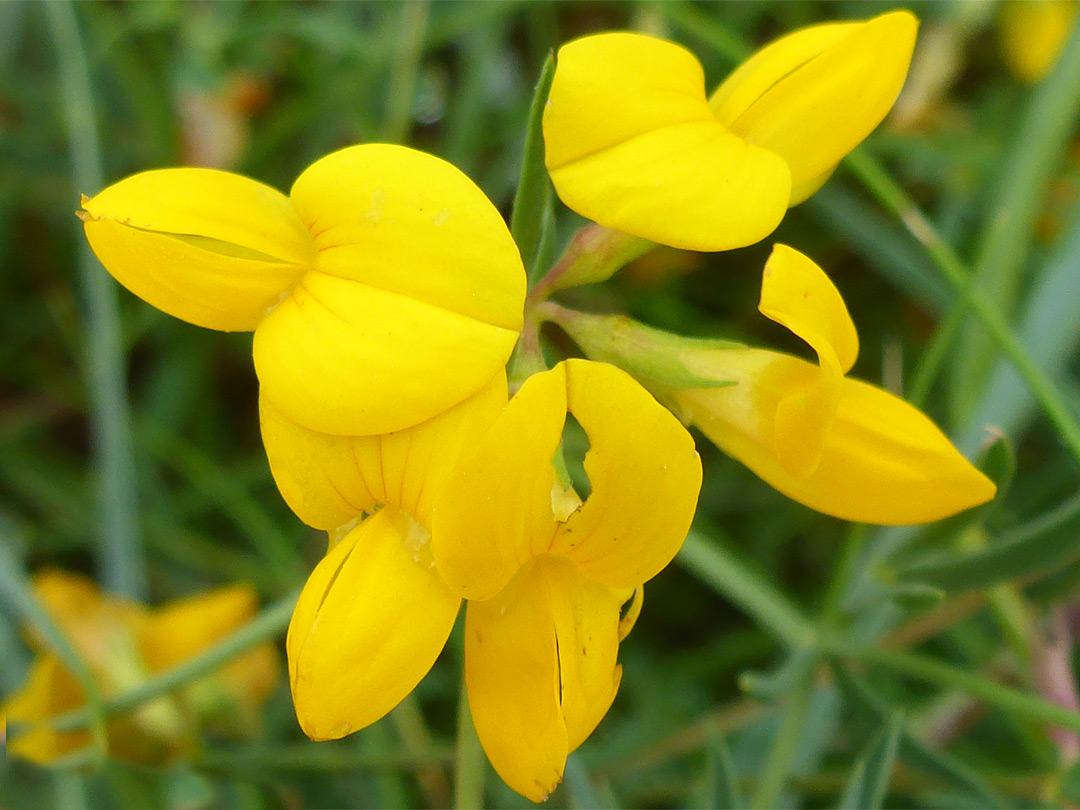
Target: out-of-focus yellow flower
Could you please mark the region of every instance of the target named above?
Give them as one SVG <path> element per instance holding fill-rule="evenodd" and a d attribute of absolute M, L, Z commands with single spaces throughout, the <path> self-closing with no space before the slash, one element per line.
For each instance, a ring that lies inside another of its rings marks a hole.
<path fill-rule="evenodd" d="M 611 706 L 622 674 L 616 662 L 619 641 L 628 633 L 640 607 L 640 588 L 675 556 L 691 523 L 701 482 L 701 467 L 692 439 L 680 423 L 625 372 L 606 364 L 573 359 L 528 379 L 488 431 L 466 451 L 436 497 L 432 543 L 437 570 L 454 594 L 468 598 L 466 633 L 466 678 L 469 702 L 479 738 L 492 764 L 508 785 L 534 801 L 542 801 L 561 780 L 567 755 L 583 742 Z M 557 479 L 553 462 L 569 411 L 577 419 L 591 444 L 584 462 L 592 492 L 584 501 Z M 628 614 L 620 619 L 621 606 L 632 599 Z"/>
<path fill-rule="evenodd" d="M 348 437 L 315 433 L 287 420 L 265 397 L 261 403 L 262 434 L 273 475 L 288 505 L 308 524 L 331 532 L 331 550 L 315 569 L 302 591 L 289 628 L 287 640 L 290 681 L 297 717 L 306 735 L 318 740 L 338 738 L 374 723 L 397 705 L 424 677 L 447 642 L 461 599 L 440 578 L 434 567 L 430 531 L 435 499 L 456 459 L 493 423 L 508 399 L 505 373 L 500 371 L 476 394 L 443 414 L 406 430 L 382 436 Z"/>
<path fill-rule="evenodd" d="M 1025 82 L 1034 83 L 1046 76 L 1055 65 L 1062 48 L 1076 20 L 1080 5 L 1076 0 L 1010 0 L 1002 4 L 1000 12 L 1000 40 L 1006 64 L 1018 78 Z"/>
<path fill-rule="evenodd" d="M 299 176 L 288 197 L 249 178 L 210 169 L 167 169 L 136 174 L 83 201 L 85 230 L 92 249 L 120 283 L 156 307 L 191 323 L 222 330 L 254 330 L 254 358 L 263 396 L 292 421 L 319 432 L 356 435 L 385 434 L 425 421 L 474 394 L 506 363 L 521 327 L 526 279 L 518 251 L 498 211 L 466 176 L 445 161 L 404 147 L 372 143 L 340 150 L 314 163 Z"/>
<path fill-rule="evenodd" d="M 702 66 L 690 52 L 672 43 L 633 33 L 607 33 L 585 37 L 562 46 L 543 122 L 547 165 L 559 196 L 571 209 L 607 227 L 678 248 L 715 251 L 759 242 L 776 228 L 788 207 L 802 201 L 823 185 L 841 158 L 866 137 L 888 112 L 903 85 L 914 45 L 917 21 L 909 12 L 888 13 L 865 22 L 825 24 L 802 29 L 769 44 L 742 65 L 707 100 Z"/>
<path fill-rule="evenodd" d="M 910 524 L 934 521 L 991 499 L 996 491 L 993 483 L 967 461 L 925 415 L 901 399 L 877 387 L 845 376 L 858 356 L 858 335 L 838 291 L 821 269 L 803 254 L 783 245 L 776 245 L 765 269 L 759 308 L 764 315 L 790 329 L 818 354 L 817 364 L 778 352 L 754 348 L 686 350 L 681 357 L 686 366 L 707 376 L 736 383 L 726 387 L 692 388 L 664 392 L 684 420 L 695 425 L 721 449 L 738 459 L 782 493 L 819 511 L 845 519 L 882 524 Z"/>
<path fill-rule="evenodd" d="M 36 575 L 33 586 L 39 600 L 86 663 L 99 690 L 106 698 L 132 689 L 149 677 L 178 665 L 211 646 L 250 620 L 258 610 L 254 592 L 248 586 L 229 586 L 153 609 L 103 593 L 87 577 L 53 570 Z M 263 644 L 243 654 L 218 671 L 188 685 L 176 698 L 160 698 L 108 723 L 110 754 L 135 762 L 158 762 L 182 753 L 191 743 L 193 719 L 198 726 L 228 733 L 249 731 L 257 723 L 258 709 L 275 688 L 279 676 L 277 655 L 272 645 Z M 39 650 L 25 685 L 6 699 L 0 711 L 6 721 L 31 725 L 84 705 L 85 696 L 81 685 L 39 639 L 31 635 L 31 643 Z M 90 744 L 89 731 L 57 731 L 40 724 L 6 743 L 11 753 L 43 764 Z"/>

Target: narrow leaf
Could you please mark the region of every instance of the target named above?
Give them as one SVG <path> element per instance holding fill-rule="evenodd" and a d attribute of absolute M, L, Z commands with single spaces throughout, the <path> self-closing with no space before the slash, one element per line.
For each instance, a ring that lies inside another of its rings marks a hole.
<path fill-rule="evenodd" d="M 894 766 L 904 726 L 902 716 L 896 712 L 889 714 L 886 726 L 871 740 L 853 770 L 839 805 L 846 810 L 872 810 L 882 806 Z"/>
<path fill-rule="evenodd" d="M 533 263 L 540 235 L 545 205 L 550 205 L 551 197 L 550 182 L 547 175 L 542 127 L 543 114 L 554 75 L 555 65 L 553 54 L 549 54 L 543 65 L 530 108 L 520 177 L 513 204 L 510 226 L 511 233 L 520 251 L 525 267 L 531 279 L 535 273 Z"/>
<path fill-rule="evenodd" d="M 739 810 L 745 806 L 739 786 L 739 780 L 731 750 L 724 735 L 718 730 L 711 735 L 707 750 L 705 807 L 721 810 Z"/>

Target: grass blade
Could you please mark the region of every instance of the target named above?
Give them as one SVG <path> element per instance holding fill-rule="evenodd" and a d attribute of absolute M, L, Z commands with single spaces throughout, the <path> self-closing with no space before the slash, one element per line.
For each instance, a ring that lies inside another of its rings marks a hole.
<path fill-rule="evenodd" d="M 882 807 L 887 791 L 899 747 L 903 726 L 902 715 L 894 712 L 889 715 L 886 726 L 872 739 L 854 768 L 839 805 L 844 810 L 875 810 Z"/>

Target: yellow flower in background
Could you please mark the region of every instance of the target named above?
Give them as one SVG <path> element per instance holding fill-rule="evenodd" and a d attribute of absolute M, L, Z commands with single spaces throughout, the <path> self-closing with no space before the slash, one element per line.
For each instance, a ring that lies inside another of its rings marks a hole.
<path fill-rule="evenodd" d="M 463 448 L 471 446 L 498 416 L 507 400 L 506 374 L 501 371 L 475 395 L 439 416 L 406 430 L 382 436 L 347 437 L 315 433 L 289 421 L 264 398 L 261 402 L 261 423 L 264 443 L 276 483 L 289 506 L 307 524 L 331 532 L 331 549 L 309 577 L 294 612 L 287 636 L 290 683 L 298 721 L 307 735 L 317 740 L 338 738 L 376 722 L 409 694 L 433 665 L 451 632 L 461 600 L 441 579 L 434 567 L 430 530 L 435 499 Z"/>
<path fill-rule="evenodd" d="M 825 182 L 839 161 L 874 129 L 890 109 L 905 81 L 918 23 L 910 12 L 888 13 L 866 22 L 823 24 L 799 30 L 768 45 L 741 66 L 707 100 L 702 66 L 691 53 L 673 43 L 633 33 L 608 33 L 585 37 L 562 46 L 543 121 L 547 166 L 559 196 L 569 208 L 603 226 L 674 247 L 708 252 L 754 244 L 776 229 L 787 208 L 807 198 Z"/>
<path fill-rule="evenodd" d="M 128 177 L 82 203 L 86 235 L 93 250 L 120 283 L 159 309 L 189 322 L 217 330 L 254 330 L 254 359 L 263 397 L 292 421 L 319 432 L 355 435 L 385 434 L 423 422 L 472 396 L 505 365 L 522 325 L 525 276 L 518 251 L 498 211 L 467 177 L 445 161 L 404 147 L 370 143 L 343 149 L 319 160 L 301 174 L 288 196 L 251 179 L 217 170 L 186 168 L 151 171 Z"/>
<path fill-rule="evenodd" d="M 471 711 L 481 743 L 497 772 L 513 789 L 535 801 L 542 801 L 561 780 L 566 757 L 586 739 L 612 705 L 622 671 L 616 662 L 618 643 L 629 632 L 640 606 L 640 587 L 674 558 L 691 524 L 700 487 L 702 469 L 691 438 L 678 420 L 625 372 L 603 363 L 571 359 L 528 379 L 484 436 L 468 448 L 436 497 L 432 543 L 437 570 L 454 594 L 468 598 L 466 630 L 466 681 Z M 561 442 L 568 411 L 578 420 L 591 445 L 584 462 L 592 493 L 584 501 L 557 479 L 552 460 Z M 620 618 L 621 607 L 632 599 L 626 618 Z"/>
<path fill-rule="evenodd" d="M 752 348 L 688 350 L 682 357 L 689 367 L 735 383 L 726 387 L 689 388 L 664 392 L 678 414 L 698 428 L 721 449 L 743 463 L 783 494 L 816 510 L 848 520 L 882 524 L 914 524 L 937 520 L 991 499 L 996 491 L 993 483 L 966 460 L 932 422 L 916 408 L 880 388 L 845 376 L 858 356 L 858 335 L 838 291 L 822 270 L 802 253 L 777 244 L 765 268 L 759 309 L 764 315 L 788 328 L 817 352 L 818 364 L 778 352 Z"/>
<path fill-rule="evenodd" d="M 257 612 L 256 596 L 249 586 L 227 586 L 154 609 L 101 592 L 90 578 L 53 570 L 34 577 L 35 595 L 86 663 L 102 695 L 108 698 L 132 689 L 150 677 L 185 662 L 248 622 Z M 278 684 L 278 655 L 271 644 L 262 644 L 233 660 L 216 672 L 189 684 L 173 698 L 159 698 L 126 715 L 109 719 L 109 754 L 134 762 L 162 762 L 183 752 L 192 744 L 192 717 L 200 728 L 228 734 L 249 733 L 257 727 L 259 709 Z M 31 643 L 38 651 L 24 687 L 6 698 L 0 711 L 6 721 L 33 724 L 83 706 L 86 698 L 81 685 L 41 640 L 31 635 Z M 25 734 L 6 739 L 9 753 L 44 764 L 91 744 L 87 730 L 64 732 L 32 724 Z"/>
<path fill-rule="evenodd" d="M 1080 11 L 1080 3 L 1075 0 L 1010 0 L 1001 5 L 999 33 L 1003 55 L 1008 66 L 1018 78 L 1025 82 L 1034 83 L 1046 76 L 1054 66 Z"/>

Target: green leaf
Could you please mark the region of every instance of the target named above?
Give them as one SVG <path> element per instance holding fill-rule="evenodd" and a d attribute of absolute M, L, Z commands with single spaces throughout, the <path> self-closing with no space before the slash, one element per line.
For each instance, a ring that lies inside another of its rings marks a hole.
<path fill-rule="evenodd" d="M 528 119 L 521 171 L 513 203 L 510 224 L 511 233 L 520 251 L 526 270 L 532 280 L 534 273 L 534 260 L 541 231 L 541 225 L 545 209 L 552 204 L 552 192 L 546 169 L 542 124 L 543 115 L 555 70 L 554 56 L 550 53 L 544 63 L 533 97 Z"/>
<path fill-rule="evenodd" d="M 745 806 L 739 785 L 739 780 L 733 757 L 725 736 L 717 730 L 711 734 L 706 751 L 706 777 L 703 807 L 719 810 L 739 810 Z"/>
<path fill-rule="evenodd" d="M 972 798 L 975 806 L 1003 808 L 1012 806 L 968 767 L 947 753 L 932 750 L 906 729 L 900 735 L 899 758 L 908 765 L 935 777 Z M 847 704 L 861 714 L 867 723 L 878 726 L 890 716 L 890 710 L 884 700 L 874 693 L 861 677 L 834 663 L 832 668 Z"/>
<path fill-rule="evenodd" d="M 839 806 L 845 810 L 872 810 L 882 806 L 894 766 L 904 725 L 902 715 L 896 711 L 889 715 L 886 727 L 873 737 L 852 772 Z"/>
<path fill-rule="evenodd" d="M 1080 496 L 1075 496 L 1040 518 L 992 544 L 986 549 L 966 555 L 951 555 L 905 567 L 897 572 L 896 577 L 900 582 L 919 582 L 953 592 L 981 589 L 1003 583 L 1049 573 L 1064 566 L 1080 557 Z"/>

